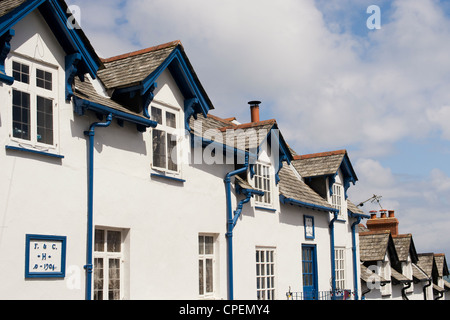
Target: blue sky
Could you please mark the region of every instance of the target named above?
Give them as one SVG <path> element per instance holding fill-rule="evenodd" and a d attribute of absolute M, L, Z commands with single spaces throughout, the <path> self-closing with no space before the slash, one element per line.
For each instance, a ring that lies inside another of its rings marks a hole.
<path fill-rule="evenodd" d="M 285 0 L 281 1 L 255 0 L 185 0 L 67 0 L 68 4 L 78 5 L 81 10 L 81 26 L 102 58 L 181 39 L 188 56 L 216 109 L 213 114 L 224 117 L 236 116 L 241 122 L 249 122 L 248 100 L 261 100 L 261 119 L 276 118 L 286 140 L 300 154 L 346 149 L 360 180 L 349 191 L 352 202 L 359 203 L 376 194 L 382 196 L 381 203 L 384 208 L 395 210 L 400 222 L 400 233 L 412 233 L 419 252 L 445 252 L 450 258 L 450 165 L 450 2 L 434 0 Z M 369 5 L 378 5 L 381 10 L 381 29 L 369 30 L 365 24 L 370 15 L 366 11 Z M 379 209 L 379 205 L 367 203 L 363 210 Z"/>

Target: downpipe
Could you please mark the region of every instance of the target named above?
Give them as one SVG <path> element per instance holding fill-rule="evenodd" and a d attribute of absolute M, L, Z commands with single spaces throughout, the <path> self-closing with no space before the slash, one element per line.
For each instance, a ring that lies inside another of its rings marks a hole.
<path fill-rule="evenodd" d="M 233 171 L 227 173 L 224 179 L 225 184 L 227 207 L 227 231 L 226 235 L 227 243 L 227 254 L 228 276 L 228 300 L 234 300 L 233 289 L 233 244 L 232 240 L 233 234 L 233 229 L 236 222 L 233 218 L 232 206 L 231 195 L 231 177 L 247 171 L 248 167 L 249 156 L 246 153 L 245 158 L 245 162 L 243 167 Z M 243 200 L 244 202 L 247 198 Z M 248 199 L 246 202 L 250 201 Z M 241 206 L 244 204 L 243 202 Z"/>
<path fill-rule="evenodd" d="M 88 172 L 88 206 L 87 229 L 87 251 L 86 264 L 84 267 L 86 271 L 86 300 L 92 300 L 92 282 L 93 260 L 93 199 L 94 157 L 94 145 L 95 127 L 107 127 L 111 124 L 112 118 L 111 112 L 106 118 L 106 122 L 100 123 L 98 122 L 92 123 L 88 131 L 85 131 L 84 134 L 89 137 Z"/>
<path fill-rule="evenodd" d="M 361 221 L 361 216 L 357 216 L 357 217 L 356 221 L 352 224 L 351 228 L 352 232 L 352 247 L 353 263 L 354 289 L 355 300 L 359 300 L 358 284 L 358 282 L 359 284 L 357 270 L 358 272 L 358 267 L 357 263 L 358 263 L 357 259 L 357 255 L 356 248 L 357 250 L 356 241 L 356 227 Z"/>
<path fill-rule="evenodd" d="M 331 299 L 334 300 L 336 299 L 336 286 L 335 265 L 335 251 L 334 230 L 334 223 L 337 219 L 338 213 L 336 210 L 335 212 L 333 212 L 334 216 L 332 220 L 331 220 L 329 224 L 330 233 L 330 237 L 331 257 L 331 261 L 332 273 L 331 277 L 332 293 Z"/>

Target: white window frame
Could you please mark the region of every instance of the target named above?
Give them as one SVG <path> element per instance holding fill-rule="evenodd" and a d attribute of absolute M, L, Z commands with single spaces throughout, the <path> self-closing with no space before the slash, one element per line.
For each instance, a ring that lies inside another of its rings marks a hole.
<path fill-rule="evenodd" d="M 335 247 L 335 273 L 336 289 L 341 290 L 347 289 L 346 286 L 346 262 L 345 264 L 346 258 L 346 251 L 345 247 Z"/>
<path fill-rule="evenodd" d="M 97 247 L 97 243 L 95 243 L 94 248 L 94 266 L 93 270 L 94 280 L 94 285 L 93 289 L 94 293 L 93 297 L 96 298 L 96 285 L 101 280 L 98 278 L 99 274 L 99 270 L 96 270 L 95 264 L 98 259 L 103 259 L 102 290 L 102 294 L 103 300 L 109 300 L 110 269 L 109 267 L 110 259 L 118 260 L 120 269 L 119 274 L 119 296 L 117 300 L 122 300 L 124 296 L 124 233 L 121 229 L 96 228 L 95 231 L 104 231 L 103 246 L 100 251 Z M 120 232 L 120 252 L 112 252 L 107 250 L 108 246 L 108 232 Z"/>
<path fill-rule="evenodd" d="M 331 198 L 332 202 L 332 207 L 339 210 L 338 217 L 338 219 L 345 219 L 345 215 L 344 214 L 342 197 L 343 195 L 343 187 L 342 185 L 338 183 L 334 183 L 332 187 L 332 194 Z"/>
<path fill-rule="evenodd" d="M 256 273 L 256 300 L 275 300 L 276 296 L 276 248 L 272 247 L 256 247 L 255 253 Z"/>
<path fill-rule="evenodd" d="M 59 111 L 58 113 L 59 90 L 58 67 L 43 62 L 39 62 L 32 59 L 13 54 L 7 63 L 8 73 L 13 75 L 13 62 L 29 66 L 29 83 L 25 83 L 17 80 L 11 85 L 11 90 L 9 90 L 10 115 L 9 119 L 10 141 L 11 145 L 26 148 L 30 148 L 39 151 L 49 151 L 55 153 L 59 153 Z M 29 95 L 29 117 L 28 121 L 29 125 L 29 140 L 24 138 L 14 136 L 14 132 L 13 119 L 14 119 L 13 100 L 14 91 L 19 91 Z M 52 101 L 52 126 L 53 136 L 51 144 L 45 143 L 38 141 L 38 126 L 37 104 L 38 96 Z M 36 85 L 37 69 L 52 74 L 52 89 L 46 89 Z"/>
<path fill-rule="evenodd" d="M 181 113 L 179 109 L 169 105 L 154 100 L 149 107 L 149 112 L 151 116 L 151 119 L 158 122 L 157 126 L 151 130 L 151 168 L 155 171 L 175 176 L 181 175 L 180 146 L 181 135 L 179 134 Z M 155 163 L 156 139 L 155 132 L 163 132 L 165 144 L 164 149 L 165 165 L 161 166 Z M 168 125 L 168 113 L 175 115 L 174 123 L 175 127 Z M 161 119 L 156 118 L 152 112 L 154 108 L 161 110 Z M 175 143 L 175 152 L 169 150 L 169 143 Z M 169 167 L 169 160 L 172 160 L 177 169 L 175 170 Z M 177 158 L 173 160 L 171 156 L 174 152 Z M 168 138 L 169 134 L 173 138 Z"/>
<path fill-rule="evenodd" d="M 252 181 L 253 181 L 253 187 L 257 190 L 265 192 L 263 196 L 255 195 L 254 198 L 254 202 L 255 206 L 271 208 L 274 206 L 273 195 L 275 191 L 274 184 L 274 175 L 271 164 L 266 162 L 257 161 L 254 166 L 254 173 Z"/>
<path fill-rule="evenodd" d="M 200 233 L 198 236 L 198 280 L 199 278 L 198 295 L 199 299 L 211 299 L 215 298 L 215 294 L 217 289 L 217 275 L 218 271 L 216 269 L 217 249 L 216 247 L 217 235 L 211 234 Z M 211 263 L 210 270 L 209 270 L 211 278 L 210 283 L 210 290 L 207 291 L 207 279 L 208 275 L 207 268 L 208 261 Z M 210 240 L 212 252 L 207 252 L 205 239 Z"/>

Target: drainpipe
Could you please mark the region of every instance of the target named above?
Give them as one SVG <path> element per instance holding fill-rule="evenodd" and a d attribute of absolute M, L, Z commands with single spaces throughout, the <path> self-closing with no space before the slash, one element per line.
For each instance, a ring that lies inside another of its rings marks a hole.
<path fill-rule="evenodd" d="M 228 299 L 233 301 L 233 253 L 232 240 L 234 224 L 236 223 L 233 218 L 231 196 L 231 177 L 247 171 L 249 164 L 248 165 L 249 157 L 247 153 L 245 156 L 245 162 L 243 167 L 236 170 L 230 172 L 226 175 L 224 179 L 226 192 L 227 210 L 227 231 L 226 235 L 227 241 L 228 270 Z"/>
<path fill-rule="evenodd" d="M 352 232 L 352 245 L 353 263 L 353 267 L 354 275 L 353 273 L 354 279 L 354 290 L 355 300 L 359 300 L 358 283 L 359 283 L 358 279 L 357 268 L 357 253 L 356 248 L 357 250 L 356 241 L 356 227 L 361 221 L 362 217 L 359 215 L 356 216 L 356 221 L 352 224 L 351 228 Z"/>
<path fill-rule="evenodd" d="M 406 294 L 406 289 L 410 288 L 411 286 L 411 282 L 409 282 L 405 287 L 404 285 L 401 291 L 401 293 L 403 300 L 409 300 L 409 299 Z"/>
<path fill-rule="evenodd" d="M 329 224 L 330 232 L 331 252 L 331 257 L 332 277 L 332 300 L 335 300 L 336 292 L 336 288 L 335 267 L 335 253 L 334 232 L 334 223 L 338 216 L 338 212 L 334 211 L 336 212 L 333 212 L 334 216 L 332 220 L 331 220 Z"/>
<path fill-rule="evenodd" d="M 102 123 L 95 122 L 90 125 L 89 131 L 85 131 L 84 134 L 89 137 L 89 144 L 88 167 L 89 172 L 88 175 L 88 210 L 87 233 L 87 261 L 84 267 L 87 273 L 86 276 L 86 300 L 92 300 L 92 281 L 93 259 L 93 196 L 94 154 L 94 143 L 95 127 L 107 127 L 111 124 L 112 118 L 111 112 L 107 117 L 106 122 Z"/>
<path fill-rule="evenodd" d="M 429 287 L 432 283 L 432 281 L 430 280 L 428 280 L 428 284 L 424 286 L 423 285 L 423 290 L 424 300 L 427 300 L 427 296 L 426 291 L 427 287 Z"/>

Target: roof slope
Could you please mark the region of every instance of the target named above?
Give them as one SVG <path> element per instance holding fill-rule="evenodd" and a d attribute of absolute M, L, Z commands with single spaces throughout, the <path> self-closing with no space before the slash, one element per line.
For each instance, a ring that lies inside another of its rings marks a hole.
<path fill-rule="evenodd" d="M 379 261 L 384 260 L 388 247 L 389 241 L 391 237 L 389 231 L 384 232 L 364 232 L 359 234 L 360 248 L 360 257 L 361 261 Z"/>
<path fill-rule="evenodd" d="M 28 0 L 3 0 L 1 1 L 0 2 L 0 17 L 5 15 L 7 14 Z"/>
<path fill-rule="evenodd" d="M 282 196 L 299 201 L 323 207 L 331 207 L 331 205 L 326 201 L 305 183 L 297 177 L 290 167 L 284 164 L 279 173 L 280 180 L 279 185 L 279 191 Z"/>
<path fill-rule="evenodd" d="M 301 175 L 303 177 L 314 177 L 335 174 L 338 170 L 344 158 L 346 151 L 344 150 L 335 151 L 327 152 L 305 155 L 295 156 L 293 162 L 294 166 Z"/>
<path fill-rule="evenodd" d="M 393 237 L 394 244 L 400 261 L 407 261 L 410 251 L 412 243 L 412 235 L 410 234 L 406 234 L 402 235 L 398 235 Z"/>
<path fill-rule="evenodd" d="M 98 75 L 107 89 L 127 87 L 139 84 L 143 81 L 163 63 L 177 46 L 182 43 L 179 41 L 174 41 L 168 43 L 129 53 L 113 57 L 106 59 L 102 59 L 105 69 L 99 70 Z"/>
<path fill-rule="evenodd" d="M 433 272 L 433 270 L 434 258 L 433 253 L 424 253 L 422 254 L 418 254 L 419 259 L 417 263 L 417 264 L 427 275 L 431 277 Z"/>

